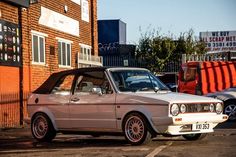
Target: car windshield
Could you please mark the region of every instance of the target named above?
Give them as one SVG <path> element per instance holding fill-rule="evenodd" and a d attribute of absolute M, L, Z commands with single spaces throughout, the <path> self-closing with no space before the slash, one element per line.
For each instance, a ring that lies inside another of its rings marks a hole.
<path fill-rule="evenodd" d="M 169 90 L 160 80 L 149 72 L 145 70 L 117 70 L 115 71 L 111 71 L 112 76 L 115 83 L 115 85 L 119 91 L 124 92 L 128 92 L 147 91 L 153 91 L 157 92 L 159 90 Z"/>

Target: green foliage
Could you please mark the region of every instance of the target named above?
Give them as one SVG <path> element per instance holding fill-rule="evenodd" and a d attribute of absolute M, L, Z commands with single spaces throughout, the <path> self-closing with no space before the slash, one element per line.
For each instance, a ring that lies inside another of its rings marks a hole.
<path fill-rule="evenodd" d="M 158 31 L 153 30 L 153 31 L 146 32 L 144 35 L 142 33 L 137 48 L 136 53 L 136 57 L 142 61 L 146 63 L 146 67 L 153 72 L 159 72 L 163 71 L 164 67 L 168 61 L 176 61 L 180 59 L 181 59 L 182 54 L 202 54 L 206 52 L 205 47 L 205 43 L 202 42 L 195 39 L 194 40 L 193 31 L 192 29 L 188 31 L 188 32 L 181 34 L 177 41 L 172 38 L 174 37 L 168 36 L 161 36 Z"/>
<path fill-rule="evenodd" d="M 175 53 L 182 54 L 202 54 L 206 53 L 206 47 L 205 43 L 199 40 L 195 37 L 194 36 L 194 32 L 191 28 L 189 31 L 181 34 L 176 43 L 177 45 L 177 49 L 176 47 Z"/>
<path fill-rule="evenodd" d="M 159 32 L 156 32 L 156 34 L 152 33 L 148 35 L 147 33 L 141 37 L 137 50 L 136 56 L 143 61 L 144 61 L 148 64 L 146 64 L 147 68 L 154 72 L 157 71 L 161 71 L 164 67 L 166 63 L 170 58 L 172 55 L 172 54 L 176 47 L 174 41 L 169 37 L 163 37 L 159 35 Z"/>

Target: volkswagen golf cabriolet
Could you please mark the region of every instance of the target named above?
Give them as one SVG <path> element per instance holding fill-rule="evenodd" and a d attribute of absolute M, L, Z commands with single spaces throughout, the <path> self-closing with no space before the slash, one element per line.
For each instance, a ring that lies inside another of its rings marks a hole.
<path fill-rule="evenodd" d="M 223 114 L 223 105 L 222 101 L 215 99 L 206 97 L 180 93 L 171 92 L 159 79 L 146 69 L 140 68 L 122 68 L 92 67 L 90 68 L 83 68 L 64 71 L 52 74 L 42 85 L 31 94 L 28 100 L 28 106 L 29 118 L 25 119 L 31 124 L 31 129 L 33 137 L 39 141 L 50 141 L 54 139 L 57 133 L 85 134 L 97 136 L 102 135 L 123 135 L 130 144 L 135 145 L 139 145 L 149 142 L 151 138 L 157 135 L 180 135 L 189 140 L 195 140 L 203 138 L 207 133 L 211 133 L 216 125 L 227 120 L 228 116 Z"/>

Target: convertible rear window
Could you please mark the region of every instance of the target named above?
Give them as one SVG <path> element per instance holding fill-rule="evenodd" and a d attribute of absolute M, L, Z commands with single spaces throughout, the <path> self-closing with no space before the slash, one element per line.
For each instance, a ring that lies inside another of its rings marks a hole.
<path fill-rule="evenodd" d="M 54 73 L 38 88 L 32 93 L 43 94 L 50 94 L 53 89 L 58 83 L 58 82 L 66 76 L 71 74 L 71 73 L 69 70 L 68 72 L 64 72 Z"/>

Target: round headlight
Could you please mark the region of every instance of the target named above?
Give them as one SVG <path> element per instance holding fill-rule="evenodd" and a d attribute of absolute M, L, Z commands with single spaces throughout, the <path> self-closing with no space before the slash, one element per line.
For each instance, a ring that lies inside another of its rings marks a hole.
<path fill-rule="evenodd" d="M 209 108 L 210 112 L 214 112 L 214 104 L 210 104 Z"/>
<path fill-rule="evenodd" d="M 179 106 L 177 104 L 173 104 L 171 107 L 171 113 L 173 116 L 177 116 L 179 113 Z"/>
<path fill-rule="evenodd" d="M 185 104 L 181 104 L 180 109 L 180 110 L 181 113 L 185 113 L 186 111 L 186 105 Z"/>
<path fill-rule="evenodd" d="M 217 103 L 216 106 L 216 113 L 218 114 L 222 113 L 223 109 L 223 107 L 221 103 Z"/>

